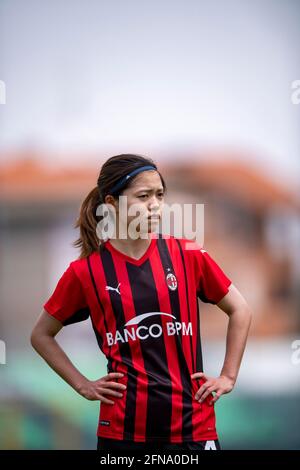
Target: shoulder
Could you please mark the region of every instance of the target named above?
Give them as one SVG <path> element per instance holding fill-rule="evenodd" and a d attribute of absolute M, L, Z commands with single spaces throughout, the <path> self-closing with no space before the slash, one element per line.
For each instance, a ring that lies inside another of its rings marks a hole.
<path fill-rule="evenodd" d="M 74 259 L 74 260 L 70 262 L 69 267 L 69 268 L 75 276 L 79 278 L 79 280 L 83 280 L 89 273 L 89 265 L 92 261 L 98 254 L 99 253 L 95 252 L 93 253 L 87 257 Z"/>
<path fill-rule="evenodd" d="M 201 263 L 203 255 L 207 253 L 206 251 L 200 243 L 194 240 L 183 237 L 177 237 L 173 235 L 162 235 L 161 238 L 165 239 L 168 248 L 171 253 L 178 254 L 178 253 L 186 259 L 190 259 L 194 262 Z"/>
<path fill-rule="evenodd" d="M 205 253 L 206 251 L 201 244 L 194 240 L 183 237 L 177 237 L 173 235 L 163 235 L 162 238 L 165 239 L 170 246 L 176 246 L 178 247 L 185 252 L 196 253 Z"/>

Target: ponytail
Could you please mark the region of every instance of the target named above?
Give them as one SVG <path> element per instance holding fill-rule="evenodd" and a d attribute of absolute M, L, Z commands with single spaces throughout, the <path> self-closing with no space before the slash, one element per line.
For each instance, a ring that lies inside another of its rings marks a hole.
<path fill-rule="evenodd" d="M 80 235 L 78 239 L 73 243 L 73 246 L 80 249 L 80 253 L 79 260 L 88 256 L 93 252 L 98 250 L 101 242 L 98 237 L 96 232 L 97 220 L 96 211 L 97 207 L 100 203 L 100 196 L 98 187 L 96 185 L 88 194 L 82 203 L 80 209 L 79 216 L 76 221 L 74 228 L 80 228 Z"/>

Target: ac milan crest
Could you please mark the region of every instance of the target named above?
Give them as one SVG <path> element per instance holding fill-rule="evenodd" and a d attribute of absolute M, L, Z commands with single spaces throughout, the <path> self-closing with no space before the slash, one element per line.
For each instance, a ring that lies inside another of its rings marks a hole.
<path fill-rule="evenodd" d="M 175 291 L 177 288 L 177 280 L 176 276 L 172 273 L 169 273 L 166 277 L 166 279 L 167 285 L 170 290 Z"/>

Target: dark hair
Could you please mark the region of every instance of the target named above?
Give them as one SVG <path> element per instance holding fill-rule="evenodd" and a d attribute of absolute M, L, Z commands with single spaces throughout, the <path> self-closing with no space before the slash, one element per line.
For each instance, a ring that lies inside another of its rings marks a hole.
<path fill-rule="evenodd" d="M 111 194 L 110 191 L 120 179 L 132 171 L 146 165 L 151 165 L 157 170 L 160 176 L 164 191 L 166 191 L 166 185 L 163 178 L 157 169 L 156 165 L 152 159 L 136 154 L 120 154 L 110 158 L 103 164 L 97 181 L 97 185 L 91 190 L 83 201 L 80 208 L 79 215 L 75 223 L 74 228 L 79 228 L 80 232 L 80 236 L 73 244 L 75 247 L 80 249 L 80 254 L 79 259 L 85 258 L 95 251 L 101 248 L 102 242 L 98 237 L 96 231 L 97 224 L 100 219 L 96 214 L 97 207 L 101 204 L 105 202 L 106 195 Z M 113 197 L 118 198 L 126 188 L 128 188 L 136 177 L 132 177 L 119 191 L 114 192 Z"/>

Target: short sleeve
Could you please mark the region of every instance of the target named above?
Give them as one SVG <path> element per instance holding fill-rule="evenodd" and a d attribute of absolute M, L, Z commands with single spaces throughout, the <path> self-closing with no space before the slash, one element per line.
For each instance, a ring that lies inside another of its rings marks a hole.
<path fill-rule="evenodd" d="M 197 254 L 197 260 L 196 264 L 198 284 L 197 285 L 197 295 L 203 302 L 217 304 L 228 292 L 232 282 L 218 265 L 211 257 L 206 250 L 200 249 Z"/>
<path fill-rule="evenodd" d="M 81 283 L 72 266 L 72 262 L 70 264 L 59 280 L 51 296 L 43 306 L 47 313 L 51 315 L 58 320 L 63 323 L 64 326 L 70 324 L 86 320 L 90 316 L 90 311 L 85 299 L 84 292 Z"/>

